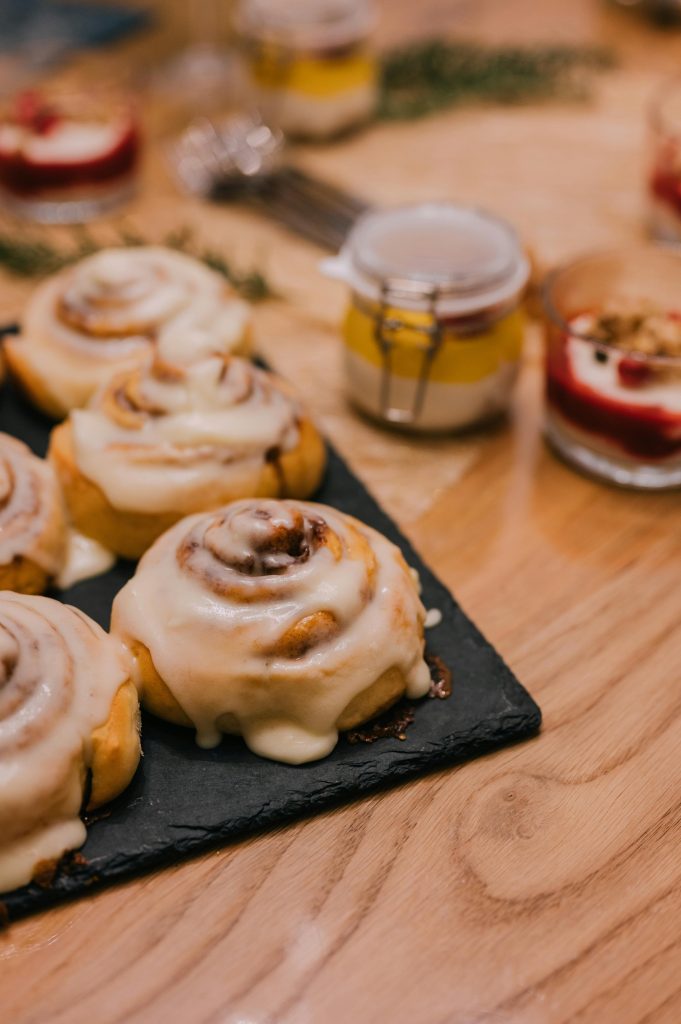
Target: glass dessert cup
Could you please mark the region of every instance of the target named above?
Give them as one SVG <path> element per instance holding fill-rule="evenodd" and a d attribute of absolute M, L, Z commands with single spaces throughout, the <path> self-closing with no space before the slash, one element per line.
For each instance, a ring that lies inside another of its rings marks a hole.
<path fill-rule="evenodd" d="M 648 179 L 648 201 L 650 233 L 657 241 L 681 243 L 681 76 L 676 76 L 664 84 L 652 101 L 650 113 L 651 162 Z"/>
<path fill-rule="evenodd" d="M 236 22 L 244 53 L 248 79 L 255 106 L 265 121 L 278 127 L 289 136 L 312 140 L 327 139 L 348 131 L 369 119 L 377 103 L 377 61 L 370 45 L 370 35 L 375 20 L 369 0 L 296 0 L 286 5 L 268 0 L 240 0 Z"/>
<path fill-rule="evenodd" d="M 681 252 L 652 246 L 620 252 L 605 252 L 586 256 L 562 267 L 549 276 L 544 288 L 547 342 L 546 377 L 546 438 L 555 450 L 569 462 L 588 473 L 617 485 L 649 490 L 681 486 Z"/>
<path fill-rule="evenodd" d="M 507 409 L 520 363 L 524 334 L 522 300 L 530 268 L 514 230 L 500 218 L 479 209 L 448 203 L 429 203 L 368 212 L 357 221 L 338 257 L 324 263 L 325 272 L 349 285 L 350 297 L 343 330 L 347 392 L 352 404 L 377 421 L 405 430 L 423 432 L 462 430 L 498 417 Z"/>
<path fill-rule="evenodd" d="M 104 214 L 130 198 L 134 190 L 140 143 L 138 127 L 131 103 L 118 93 L 108 90 L 94 90 L 90 92 L 25 92 L 14 98 L 0 114 L 0 200 L 11 212 L 28 219 L 46 223 L 79 223 Z"/>

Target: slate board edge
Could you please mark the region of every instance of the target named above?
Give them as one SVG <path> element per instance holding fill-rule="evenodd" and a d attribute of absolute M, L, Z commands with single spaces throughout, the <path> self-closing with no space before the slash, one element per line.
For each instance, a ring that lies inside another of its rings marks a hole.
<path fill-rule="evenodd" d="M 223 829 L 192 836 L 178 844 L 182 850 L 156 849 L 139 853 L 134 861 L 126 858 L 119 863 L 109 860 L 106 867 L 107 877 L 103 879 L 97 875 L 97 860 L 90 862 L 81 868 L 76 867 L 60 875 L 51 887 L 41 888 L 33 883 L 0 897 L 0 927 L 63 903 L 73 901 L 171 865 L 190 860 L 204 853 L 265 834 L 277 827 L 292 824 L 360 801 L 369 794 L 389 791 L 404 783 L 506 748 L 536 736 L 541 727 L 541 711 L 533 700 L 534 707 L 525 714 L 511 714 L 504 719 L 506 726 L 496 739 L 490 737 L 489 722 L 480 721 L 480 739 L 472 749 L 468 732 L 466 752 L 458 756 L 452 746 L 433 755 L 426 769 L 420 761 L 407 758 L 387 776 L 369 781 L 357 779 L 352 788 L 343 787 L 335 794 L 316 801 L 303 797 L 296 806 L 261 814 L 256 822 L 231 823 Z M 200 831 L 193 826 L 187 830 L 194 833 Z M 449 747 L 449 737 L 441 745 Z"/>

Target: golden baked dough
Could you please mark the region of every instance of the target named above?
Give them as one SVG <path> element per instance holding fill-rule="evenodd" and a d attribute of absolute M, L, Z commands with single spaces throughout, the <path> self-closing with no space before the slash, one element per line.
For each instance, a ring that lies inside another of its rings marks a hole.
<path fill-rule="evenodd" d="M 52 467 L 32 453 L 26 445 L 9 435 L 0 433 L 0 590 L 12 590 L 29 594 L 42 593 L 61 570 L 66 555 L 67 527 L 63 500 Z"/>
<path fill-rule="evenodd" d="M 193 257 L 163 247 L 145 246 L 101 251 L 52 276 L 36 288 L 23 314 L 21 334 L 5 339 L 4 348 L 8 366 L 32 402 L 50 416 L 62 419 L 70 409 L 84 406 L 95 391 L 117 372 L 137 366 L 154 351 L 161 357 L 180 364 L 211 353 L 248 352 L 250 345 L 250 313 L 248 305 L 238 298 L 224 278 Z"/>
<path fill-rule="evenodd" d="M 82 845 L 86 832 L 79 813 L 86 798 L 88 808 L 97 807 L 119 794 L 130 782 L 140 757 L 138 696 L 130 676 L 131 660 L 126 648 L 80 611 L 48 598 L 1 592 L 0 601 L 0 780 L 0 892 L 29 882 L 38 867 L 56 862 L 65 851 Z"/>
<path fill-rule="evenodd" d="M 53 429 L 48 456 L 60 480 L 71 518 L 78 529 L 120 555 L 137 559 L 160 534 L 188 513 L 202 511 L 245 496 L 309 496 L 318 487 L 325 465 L 325 448 L 318 431 L 288 387 L 272 375 L 237 357 L 222 356 L 201 360 L 186 368 L 155 362 L 113 378 L 85 410 L 74 411 L 66 422 Z"/>
<path fill-rule="evenodd" d="M 334 509 L 308 502 L 248 499 L 180 522 L 163 535 L 142 558 L 135 575 L 114 600 L 111 631 L 130 646 L 143 703 L 155 714 L 177 724 L 195 727 L 199 745 L 214 746 L 222 733 L 239 732 L 256 754 L 292 763 L 301 763 L 327 755 L 336 743 L 339 730 L 353 728 L 387 708 L 402 696 L 419 697 L 428 692 L 431 677 L 423 656 L 425 612 L 419 598 L 416 583 L 398 549 L 375 530 Z"/>

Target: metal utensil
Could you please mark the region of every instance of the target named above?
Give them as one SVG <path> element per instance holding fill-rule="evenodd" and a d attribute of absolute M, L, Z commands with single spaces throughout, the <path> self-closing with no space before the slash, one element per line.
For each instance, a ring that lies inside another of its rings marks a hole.
<path fill-rule="evenodd" d="M 192 122 L 182 135 L 168 149 L 169 164 L 179 185 L 191 194 L 218 200 L 244 202 L 276 220 L 303 237 L 326 249 L 337 251 L 357 218 L 369 208 L 369 204 L 335 186 L 316 178 L 286 159 L 283 134 L 256 117 L 243 115 L 220 123 L 205 118 Z"/>

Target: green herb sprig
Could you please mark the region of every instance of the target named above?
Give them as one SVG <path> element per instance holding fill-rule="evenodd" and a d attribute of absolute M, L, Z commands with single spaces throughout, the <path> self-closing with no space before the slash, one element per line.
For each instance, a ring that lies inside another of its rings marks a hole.
<path fill-rule="evenodd" d="M 380 102 L 378 116 L 385 120 L 415 119 L 451 106 L 468 102 L 491 102 L 511 104 L 555 98 L 580 99 L 588 95 L 589 74 L 612 67 L 615 59 L 608 50 L 598 47 L 578 46 L 490 47 L 475 43 L 430 40 L 409 45 L 387 54 L 383 61 Z"/>
<path fill-rule="evenodd" d="M 0 233 L 0 267 L 12 274 L 22 277 L 42 277 L 56 272 L 73 263 L 106 247 L 106 243 L 97 242 L 87 230 L 74 229 L 72 241 L 61 248 L 40 235 L 32 236 L 6 233 Z M 252 302 L 259 302 L 277 296 L 263 272 L 255 268 L 244 272 L 236 270 L 216 249 L 202 247 L 196 241 L 190 228 L 184 227 L 168 234 L 161 244 L 177 249 L 195 257 L 226 278 L 241 296 Z M 130 246 L 153 244 L 133 228 L 120 229 L 115 244 Z"/>

